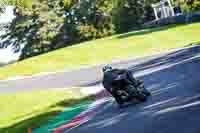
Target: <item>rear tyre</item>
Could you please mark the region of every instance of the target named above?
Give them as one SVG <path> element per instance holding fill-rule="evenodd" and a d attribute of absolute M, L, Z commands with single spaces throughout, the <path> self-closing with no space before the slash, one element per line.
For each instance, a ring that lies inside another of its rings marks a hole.
<path fill-rule="evenodd" d="M 113 96 L 118 105 L 120 106 L 124 104 L 124 102 L 122 98 L 116 94 L 114 95 Z"/>
<path fill-rule="evenodd" d="M 123 108 L 124 106 L 124 102 L 120 100 L 117 100 L 115 99 L 117 103 L 119 108 Z"/>

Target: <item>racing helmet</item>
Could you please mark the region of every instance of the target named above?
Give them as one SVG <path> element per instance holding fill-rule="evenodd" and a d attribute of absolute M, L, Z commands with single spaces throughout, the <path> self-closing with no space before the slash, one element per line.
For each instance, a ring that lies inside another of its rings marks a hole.
<path fill-rule="evenodd" d="M 114 68 L 111 67 L 113 66 L 107 65 L 103 67 L 102 71 L 105 72 L 110 71 Z"/>

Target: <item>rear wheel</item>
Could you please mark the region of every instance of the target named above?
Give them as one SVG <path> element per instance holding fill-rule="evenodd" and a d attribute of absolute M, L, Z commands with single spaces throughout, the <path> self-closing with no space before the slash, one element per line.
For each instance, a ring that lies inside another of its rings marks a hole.
<path fill-rule="evenodd" d="M 119 105 L 123 105 L 124 103 L 124 102 L 120 95 L 116 94 L 118 93 L 116 92 L 113 94 L 112 95 L 117 103 Z"/>

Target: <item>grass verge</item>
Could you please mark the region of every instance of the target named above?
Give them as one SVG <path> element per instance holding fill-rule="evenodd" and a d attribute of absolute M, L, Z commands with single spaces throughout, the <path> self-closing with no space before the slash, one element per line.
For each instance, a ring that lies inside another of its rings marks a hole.
<path fill-rule="evenodd" d="M 44 124 L 50 119 L 54 117 L 59 113 L 61 112 L 68 107 L 72 107 L 71 106 L 82 102 L 85 101 L 93 100 L 93 98 L 91 97 L 86 97 L 77 91 L 67 90 L 50 90 L 46 91 L 39 91 L 27 92 L 12 94 L 0 94 L 0 105 L 1 109 L 0 114 L 0 133 L 27 133 L 27 129 L 30 128 L 35 128 L 40 126 Z"/>
<path fill-rule="evenodd" d="M 200 42 L 199 34 L 200 36 L 200 23 L 193 23 L 195 24 L 179 25 L 175 25 L 158 28 L 148 29 L 142 31 L 125 33 L 126 34 L 117 35 L 105 38 L 87 42 L 61 49 L 35 57 L 10 65 L 0 68 L 0 79 L 5 79 L 10 77 L 21 76 L 27 76 L 43 72 L 53 72 L 73 69 L 77 69 L 84 66 L 94 65 L 102 63 L 107 63 L 115 60 L 145 56 L 166 51 L 170 49 L 183 47 L 189 45 Z"/>

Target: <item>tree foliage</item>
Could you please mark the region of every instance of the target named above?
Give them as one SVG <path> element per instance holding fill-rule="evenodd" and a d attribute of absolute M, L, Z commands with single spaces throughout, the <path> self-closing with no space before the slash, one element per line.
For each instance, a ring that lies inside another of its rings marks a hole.
<path fill-rule="evenodd" d="M 78 41 L 82 41 L 94 39 L 99 38 L 110 35 L 114 33 L 114 26 L 112 22 L 112 18 L 111 14 L 112 10 L 112 3 L 109 2 L 112 0 L 82 0 L 81 3 L 66 11 L 66 21 L 69 25 L 73 27 L 77 38 L 76 40 Z"/>
<path fill-rule="evenodd" d="M 30 57 L 53 50 L 59 48 L 72 45 L 80 42 L 104 37 L 117 33 L 121 33 L 140 28 L 140 27 L 144 22 L 154 20 L 154 14 L 150 4 L 159 2 L 161 0 L 79 0 L 33 0 L 7 0 L 8 3 L 16 5 L 16 10 L 15 12 L 17 16 L 10 26 L 10 32 L 6 35 L 2 37 L 9 38 L 1 45 L 5 46 L 12 43 L 15 47 L 15 51 L 22 49 L 22 53 L 20 59 L 24 59 Z M 199 10 L 200 4 L 200 0 L 180 0 L 181 6 L 182 4 L 186 12 Z M 174 1 L 178 2 L 179 0 Z"/>
<path fill-rule="evenodd" d="M 116 8 L 115 15 L 114 13 L 115 20 L 115 24 L 117 28 L 117 32 L 126 32 L 130 30 L 136 29 L 143 23 L 144 17 L 144 9 L 145 1 L 143 0 L 123 0 L 118 2 L 118 6 Z"/>
<path fill-rule="evenodd" d="M 185 0 L 183 4 L 182 5 L 184 12 L 189 12 L 200 11 L 200 0 Z"/>

